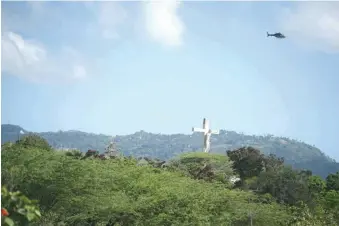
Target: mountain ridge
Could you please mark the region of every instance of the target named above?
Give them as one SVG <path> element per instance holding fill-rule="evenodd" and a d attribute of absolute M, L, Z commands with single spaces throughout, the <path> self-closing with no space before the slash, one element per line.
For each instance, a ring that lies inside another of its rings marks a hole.
<path fill-rule="evenodd" d="M 184 152 L 192 152 L 201 151 L 203 142 L 202 134 L 198 133 L 188 134 L 159 134 L 147 132 L 143 130 L 138 131 L 132 134 L 111 136 L 103 134 L 89 133 L 76 130 L 62 131 L 60 130 L 56 132 L 44 132 L 36 133 L 48 141 L 51 146 L 56 149 L 70 149 L 75 148 L 85 152 L 90 149 L 97 150 L 102 153 L 113 138 L 118 147 L 125 155 L 144 156 L 168 160 Z M 211 153 L 224 153 L 228 150 L 232 150 L 246 146 L 251 146 L 259 150 L 265 154 L 274 154 L 285 159 L 286 163 L 291 165 L 296 168 L 303 168 L 311 170 L 316 174 L 325 177 L 330 173 L 339 172 L 339 163 L 328 156 L 318 148 L 314 146 L 298 140 L 285 137 L 280 137 L 272 135 L 249 135 L 242 133 L 238 133 L 234 131 L 220 130 L 220 134 L 211 136 Z M 7 124 L 1 124 L 1 143 L 9 141 L 15 142 L 19 137 L 24 136 L 19 134 L 22 129 L 26 134 L 30 132 L 17 125 Z"/>

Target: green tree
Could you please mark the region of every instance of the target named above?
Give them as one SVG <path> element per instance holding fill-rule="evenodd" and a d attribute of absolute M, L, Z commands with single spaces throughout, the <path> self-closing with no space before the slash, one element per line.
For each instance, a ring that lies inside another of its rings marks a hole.
<path fill-rule="evenodd" d="M 300 201 L 309 204 L 312 202 L 312 194 L 311 194 L 308 182 L 308 176 L 302 172 L 294 170 L 290 167 L 284 167 L 280 170 L 275 172 L 273 171 L 262 172 L 258 177 L 256 184 L 257 188 L 257 192 L 262 194 L 269 193 L 278 200 L 276 201 L 283 203 L 291 205 L 296 205 Z"/>
<path fill-rule="evenodd" d="M 19 145 L 13 145 L 10 150 L 1 151 L 2 163 L 2 176 L 12 172 L 14 187 L 20 188 L 30 198 L 39 200 L 39 204 L 42 212 L 42 217 L 38 223 L 40 225 L 91 225 L 187 225 L 233 225 L 238 226 L 249 225 L 250 221 L 255 225 L 269 226 L 274 225 L 286 225 L 290 218 L 285 206 L 272 202 L 262 201 L 257 200 L 257 196 L 250 192 L 226 189 L 216 176 L 214 181 L 197 180 L 185 175 L 182 171 L 156 168 L 150 165 L 138 166 L 136 160 L 131 158 L 102 160 L 98 159 L 87 159 L 81 160 L 68 157 L 62 152 L 50 152 L 37 148 L 25 148 Z M 225 172 L 218 156 L 208 155 L 211 159 L 207 162 L 213 166 L 213 173 L 223 176 L 228 175 Z M 232 171 L 230 163 L 226 161 L 230 170 Z M 11 178 L 7 177 L 6 181 Z M 198 164 L 206 164 L 202 162 Z"/>
<path fill-rule="evenodd" d="M 284 158 L 280 157 L 277 157 L 277 156 L 273 154 L 269 154 L 266 158 L 266 156 L 263 156 L 264 166 L 264 170 L 267 171 L 276 171 L 280 169 L 284 166 Z"/>
<path fill-rule="evenodd" d="M 336 221 L 337 225 L 339 225 L 339 191 L 331 190 L 325 193 L 323 201 L 323 204 L 326 209 L 328 214 L 333 216 Z"/>
<path fill-rule="evenodd" d="M 13 192 L 8 191 L 6 187 L 2 185 L 1 196 L 1 202 L 2 212 L 2 225 L 6 225 L 10 226 L 17 225 L 26 225 L 30 222 L 38 220 L 41 216 L 40 211 L 37 205 L 37 201 L 29 199 L 19 191 Z"/>
<path fill-rule="evenodd" d="M 232 163 L 226 155 L 213 154 L 197 152 L 198 153 L 186 153 L 179 156 L 179 158 L 172 160 L 169 165 L 172 168 L 178 170 L 182 172 L 186 175 L 194 179 L 200 179 L 211 182 L 218 181 L 231 186 L 230 179 L 233 175 Z"/>
<path fill-rule="evenodd" d="M 329 174 L 326 178 L 326 186 L 327 190 L 332 190 L 339 191 L 339 172 L 338 172 L 334 174 Z"/>
<path fill-rule="evenodd" d="M 308 177 L 308 182 L 307 180 L 309 191 L 314 199 L 319 199 L 321 195 L 322 195 L 326 188 L 326 183 L 321 177 L 317 176 L 312 176 Z"/>
<path fill-rule="evenodd" d="M 38 135 L 32 133 L 27 136 L 25 136 L 16 142 L 16 144 L 22 145 L 22 146 L 27 148 L 29 147 L 33 147 L 42 149 L 47 150 L 51 150 L 51 147 L 47 141 Z"/>
<path fill-rule="evenodd" d="M 263 171 L 264 165 L 264 155 L 260 153 L 260 151 L 254 148 L 250 147 L 242 147 L 244 148 L 240 148 L 233 151 L 227 151 L 227 154 L 231 161 L 233 161 L 233 169 L 240 175 L 241 179 L 245 179 L 257 176 Z"/>
<path fill-rule="evenodd" d="M 312 210 L 304 203 L 303 202 L 299 202 L 297 206 L 291 206 L 289 209 L 291 214 L 291 218 L 287 225 L 292 226 L 318 226 L 322 225 L 331 226 L 337 226 L 337 224 L 334 219 L 332 214 L 329 213 L 325 211 L 322 207 L 323 206 L 319 206 Z"/>
<path fill-rule="evenodd" d="M 82 159 L 84 157 L 84 153 L 83 153 L 79 150 L 69 150 L 71 151 L 67 151 L 66 150 L 65 155 L 76 159 Z"/>

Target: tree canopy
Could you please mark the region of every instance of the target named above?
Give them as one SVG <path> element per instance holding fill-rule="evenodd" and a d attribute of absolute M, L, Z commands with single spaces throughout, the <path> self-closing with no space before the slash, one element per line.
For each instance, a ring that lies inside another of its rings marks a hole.
<path fill-rule="evenodd" d="M 186 153 L 165 163 L 160 160 L 118 156 L 111 156 L 107 158 L 89 157 L 74 151 L 67 152 L 55 151 L 34 136 L 28 136 L 25 143 L 20 142 L 10 145 L 3 145 L 1 154 L 2 162 L 2 181 L 4 188 L 13 194 L 23 194 L 32 208 L 26 211 L 27 215 L 18 218 L 16 210 L 10 202 L 2 202 L 2 208 L 8 212 L 6 217 L 18 225 L 23 220 L 31 225 L 197 225 L 233 225 L 237 226 L 254 225 L 262 226 L 283 225 L 339 225 L 339 193 L 336 189 L 337 174 L 329 175 L 326 180 L 312 175 L 311 171 L 295 170 L 283 164 L 283 160 L 273 155 L 265 156 L 256 148 L 242 148 L 228 152 L 227 155 L 202 153 Z M 233 184 L 231 177 L 239 177 L 239 183 Z M 2 192 L 2 200 L 6 200 L 9 193 Z M 142 159 L 145 164 L 141 164 Z"/>

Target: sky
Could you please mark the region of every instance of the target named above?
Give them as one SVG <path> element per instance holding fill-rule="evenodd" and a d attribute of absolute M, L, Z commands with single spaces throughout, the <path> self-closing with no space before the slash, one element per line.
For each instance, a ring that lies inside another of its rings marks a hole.
<path fill-rule="evenodd" d="M 210 120 L 212 129 L 232 130 L 249 134 L 269 134 L 294 138 L 316 146 L 332 158 L 339 159 L 339 2 L 197 2 L 164 0 L 155 2 L 2 2 L 1 19 L 1 121 L 22 126 L 26 130 L 38 132 L 46 131 L 73 130 L 114 135 L 130 134 L 142 130 L 155 133 L 191 133 L 192 126 L 201 126 L 204 116 Z M 288 37 L 282 40 L 266 36 L 266 32 L 281 32 Z"/>

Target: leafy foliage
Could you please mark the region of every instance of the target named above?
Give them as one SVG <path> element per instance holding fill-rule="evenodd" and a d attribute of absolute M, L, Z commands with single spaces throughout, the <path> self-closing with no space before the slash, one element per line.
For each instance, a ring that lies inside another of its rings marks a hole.
<path fill-rule="evenodd" d="M 17 141 L 15 142 L 18 144 L 23 146 L 27 148 L 28 147 L 33 147 L 42 149 L 47 150 L 51 150 L 51 147 L 47 141 L 39 136 L 40 135 L 34 134 L 29 134 L 29 135 L 24 137 Z"/>
<path fill-rule="evenodd" d="M 233 175 L 232 163 L 227 156 L 223 155 L 215 155 L 217 154 L 212 155 L 208 153 L 187 153 L 182 155 L 178 158 L 174 159 L 170 162 L 169 167 L 173 168 L 180 171 L 184 173 L 184 175 L 188 176 L 194 179 L 200 179 L 211 182 L 214 181 L 218 181 L 230 186 L 232 185 L 228 182 Z"/>
<path fill-rule="evenodd" d="M 24 194 L 31 199 L 38 200 L 39 212 L 32 202 L 25 198 L 26 204 L 34 206 L 19 213 L 25 213 L 32 220 L 33 212 L 36 217 L 42 216 L 35 222 L 30 222 L 31 225 L 151 225 L 222 225 L 244 226 L 299 225 L 305 226 L 339 225 L 339 192 L 335 189 L 337 174 L 329 175 L 326 181 L 306 170 L 295 170 L 284 165 L 282 159 L 273 155 L 265 156 L 256 148 L 248 147 L 229 151 L 227 155 L 202 153 L 196 152 L 183 154 L 166 163 L 160 160 L 147 158 L 120 157 L 102 158 L 94 149 L 86 155 L 76 151 L 51 151 L 50 147 L 39 145 L 44 144 L 43 139 L 38 142 L 3 144 L 1 153 L 2 165 L 2 183 L 11 191 L 22 191 L 14 194 Z M 12 208 L 8 202 L 1 205 L 11 214 L 20 208 L 16 206 Z M 240 184 L 233 188 L 230 178 L 240 176 Z M 8 193 L 4 190 L 1 196 L 8 197 Z"/>
<path fill-rule="evenodd" d="M 22 225 L 26 225 L 30 222 L 34 221 L 40 218 L 41 216 L 40 212 L 36 205 L 37 201 L 29 199 L 19 191 L 13 192 L 8 191 L 4 185 L 1 190 L 1 194 L 2 218 L 2 225 L 6 225 L 11 226 L 17 224 Z"/>
<path fill-rule="evenodd" d="M 246 147 L 248 148 L 242 148 L 232 151 L 227 151 L 227 154 L 232 161 L 234 161 L 234 167 L 237 172 L 240 176 L 243 179 L 252 178 L 250 177 L 258 176 L 263 169 L 264 167 L 264 157 L 260 152 L 260 151 L 251 147 Z"/>
<path fill-rule="evenodd" d="M 337 174 L 329 174 L 326 178 L 326 187 L 328 190 L 332 190 L 339 191 L 339 172 L 335 173 Z"/>

